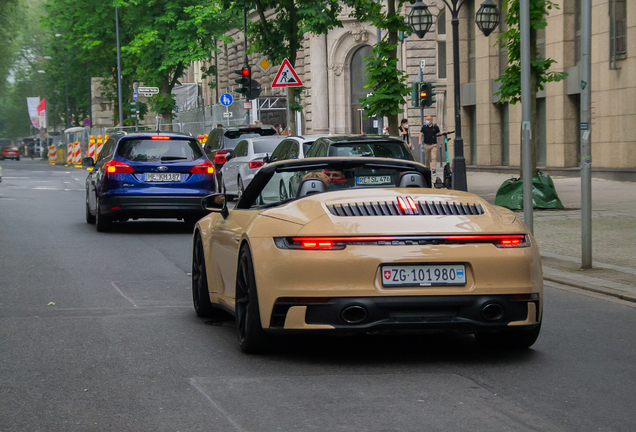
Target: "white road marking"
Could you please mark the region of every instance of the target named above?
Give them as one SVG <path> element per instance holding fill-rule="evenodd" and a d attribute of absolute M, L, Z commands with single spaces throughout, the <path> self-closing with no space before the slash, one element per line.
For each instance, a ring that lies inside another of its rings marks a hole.
<path fill-rule="evenodd" d="M 114 282 L 111 282 L 111 284 L 119 293 L 119 294 L 127 300 L 136 308 L 138 307 L 132 299 L 131 299 L 127 296 L 116 286 Z"/>
<path fill-rule="evenodd" d="M 242 432 L 243 430 L 231 417 L 228 413 L 224 410 L 200 387 L 195 383 L 195 378 L 190 378 L 190 384 L 196 389 L 210 402 L 212 406 L 224 416 L 228 422 L 234 426 L 237 430 Z"/>

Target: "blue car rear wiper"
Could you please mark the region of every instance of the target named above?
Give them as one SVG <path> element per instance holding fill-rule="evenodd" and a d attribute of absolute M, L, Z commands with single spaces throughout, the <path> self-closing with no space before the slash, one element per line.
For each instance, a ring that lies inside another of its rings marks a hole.
<path fill-rule="evenodd" d="M 189 158 L 185 157 L 167 156 L 163 156 L 162 158 L 161 156 L 161 161 L 179 160 L 185 160 Z"/>

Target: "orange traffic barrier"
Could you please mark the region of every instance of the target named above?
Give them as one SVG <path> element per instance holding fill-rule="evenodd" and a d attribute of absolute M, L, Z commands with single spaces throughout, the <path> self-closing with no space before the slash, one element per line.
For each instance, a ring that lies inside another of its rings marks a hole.
<path fill-rule="evenodd" d="M 95 136 L 91 135 L 89 138 L 88 155 L 89 157 L 94 158 L 95 158 Z"/>
<path fill-rule="evenodd" d="M 56 148 L 54 145 L 50 145 L 48 149 L 48 160 L 49 164 L 55 164 L 57 160 L 57 155 Z"/>
<path fill-rule="evenodd" d="M 203 143 L 206 143 L 208 138 L 208 134 L 205 134 L 203 139 Z"/>
<path fill-rule="evenodd" d="M 73 155 L 73 163 L 76 165 L 81 165 L 81 147 L 79 142 L 75 142 L 74 144 Z"/>
<path fill-rule="evenodd" d="M 67 164 L 72 164 L 73 162 L 74 144 L 75 143 L 69 143 L 67 146 Z"/>
<path fill-rule="evenodd" d="M 102 135 L 98 135 L 97 137 L 95 154 L 95 158 L 96 160 L 99 155 L 103 147 L 103 140 Z"/>

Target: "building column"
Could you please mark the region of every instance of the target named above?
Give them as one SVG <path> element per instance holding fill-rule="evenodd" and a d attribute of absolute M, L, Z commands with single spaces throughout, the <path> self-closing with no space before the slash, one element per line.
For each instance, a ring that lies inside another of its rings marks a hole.
<path fill-rule="evenodd" d="M 312 129 L 313 133 L 329 133 L 329 86 L 327 62 L 327 50 L 326 35 L 316 35 L 311 38 L 310 54 L 311 64 L 311 76 L 312 122 Z"/>

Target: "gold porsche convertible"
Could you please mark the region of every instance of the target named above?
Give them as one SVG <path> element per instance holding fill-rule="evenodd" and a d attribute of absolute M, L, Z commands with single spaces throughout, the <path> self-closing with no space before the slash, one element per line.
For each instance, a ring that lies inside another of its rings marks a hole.
<path fill-rule="evenodd" d="M 470 193 L 430 188 L 430 171 L 419 163 L 401 160 L 363 157 L 359 158 L 314 158 L 277 162 L 264 166 L 256 175 L 234 208 L 229 210 L 223 194 L 209 195 L 201 204 L 212 213 L 198 221 L 194 230 L 192 282 L 194 309 L 201 318 L 228 312 L 235 316 L 240 346 L 244 352 L 259 352 L 276 333 L 297 332 L 330 334 L 400 330 L 450 329 L 472 333 L 485 347 L 528 348 L 539 336 L 542 315 L 543 283 L 540 256 L 534 237 L 512 211 L 491 204 Z"/>

